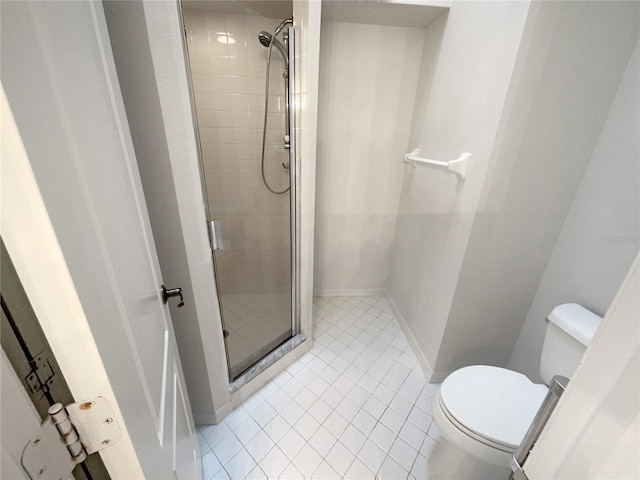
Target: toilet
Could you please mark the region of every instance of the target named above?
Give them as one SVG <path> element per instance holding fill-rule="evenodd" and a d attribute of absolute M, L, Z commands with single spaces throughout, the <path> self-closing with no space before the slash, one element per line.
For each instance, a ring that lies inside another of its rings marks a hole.
<path fill-rule="evenodd" d="M 540 374 L 545 384 L 536 384 L 520 373 L 494 366 L 476 365 L 462 368 L 450 374 L 443 382 L 433 400 L 432 408 L 434 420 L 441 431 L 442 438 L 431 454 L 429 461 L 429 479 L 486 479 L 497 480 L 510 478 L 509 462 L 532 422 L 548 390 L 547 386 L 555 375 L 572 376 L 602 319 L 578 304 L 572 303 L 556 306 L 547 318 L 547 325 L 540 362 Z"/>

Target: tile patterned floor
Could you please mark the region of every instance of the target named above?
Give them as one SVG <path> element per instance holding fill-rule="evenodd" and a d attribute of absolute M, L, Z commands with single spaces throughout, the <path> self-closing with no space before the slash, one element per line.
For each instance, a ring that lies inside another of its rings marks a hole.
<path fill-rule="evenodd" d="M 431 399 L 438 386 L 427 383 L 418 362 L 385 299 L 381 297 L 319 297 L 314 300 L 314 349 L 234 411 L 221 424 L 197 428 L 202 453 L 203 475 L 205 479 L 300 479 L 304 478 L 319 479 L 427 479 L 427 458 L 440 437 L 431 415 Z"/>
<path fill-rule="evenodd" d="M 230 334 L 227 340 L 229 358 L 232 368 L 232 373 L 239 373 L 270 351 L 270 346 L 280 338 L 291 333 L 291 292 L 285 293 L 253 294 L 221 294 L 225 325 Z"/>

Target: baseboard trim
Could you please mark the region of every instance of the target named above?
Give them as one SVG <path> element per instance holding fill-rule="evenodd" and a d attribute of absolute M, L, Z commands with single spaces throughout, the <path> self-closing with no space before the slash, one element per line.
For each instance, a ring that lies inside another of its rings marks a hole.
<path fill-rule="evenodd" d="M 314 290 L 313 295 L 316 296 L 364 296 L 385 295 L 386 291 L 384 288 L 377 288 L 375 289 L 322 289 Z"/>
<path fill-rule="evenodd" d="M 433 370 L 418 344 L 418 343 L 408 326 L 398 307 L 388 291 L 385 290 L 385 296 L 393 314 L 396 318 L 419 362 L 428 381 L 431 382 L 436 382 Z"/>
<path fill-rule="evenodd" d="M 217 423 L 217 413 L 211 412 L 203 412 L 199 413 L 197 412 L 193 412 L 194 423 L 197 425 L 212 425 Z"/>
<path fill-rule="evenodd" d="M 451 372 L 434 372 L 431 377 L 430 383 L 442 383 Z"/>

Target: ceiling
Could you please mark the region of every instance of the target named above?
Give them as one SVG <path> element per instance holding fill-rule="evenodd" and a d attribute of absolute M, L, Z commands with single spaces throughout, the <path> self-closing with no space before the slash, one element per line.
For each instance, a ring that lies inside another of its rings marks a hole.
<path fill-rule="evenodd" d="M 322 9 L 322 20 L 367 24 L 383 25 L 424 28 L 442 13 L 448 10 L 451 2 L 447 0 L 323 0 Z"/>
<path fill-rule="evenodd" d="M 182 0 L 182 5 L 185 10 L 192 10 L 205 11 L 228 14 L 247 15 L 258 15 L 266 17 L 283 19 L 292 17 L 292 0 Z"/>

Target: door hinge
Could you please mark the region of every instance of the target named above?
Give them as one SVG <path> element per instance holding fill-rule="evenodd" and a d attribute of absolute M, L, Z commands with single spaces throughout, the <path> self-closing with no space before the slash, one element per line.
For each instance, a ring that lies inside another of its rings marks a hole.
<path fill-rule="evenodd" d="M 49 414 L 42 424 L 39 432 L 25 446 L 21 459 L 22 466 L 32 480 L 58 480 L 68 478 L 75 466 L 85 460 L 87 456 L 111 446 L 121 438 L 121 432 L 109 402 L 102 396 L 81 402 L 70 404 L 65 406 L 59 403 L 52 405 L 49 409 Z"/>
<path fill-rule="evenodd" d="M 24 379 L 29 389 L 31 395 L 34 395 L 39 392 L 45 392 L 49 391 L 52 382 L 55 375 L 50 363 L 43 352 L 41 352 L 30 363 L 31 369 Z"/>

